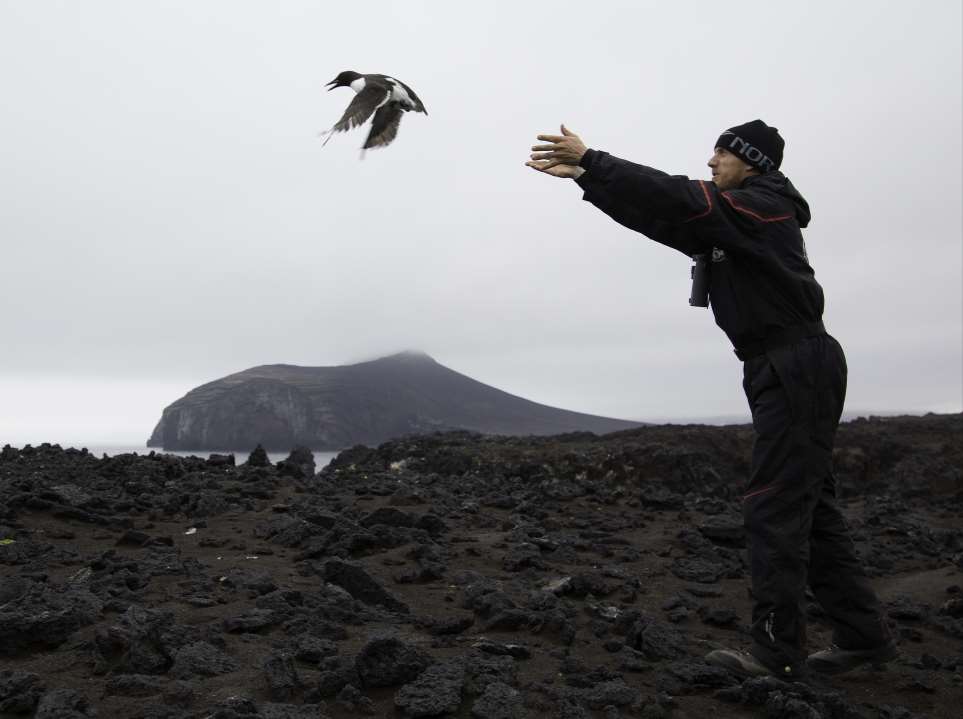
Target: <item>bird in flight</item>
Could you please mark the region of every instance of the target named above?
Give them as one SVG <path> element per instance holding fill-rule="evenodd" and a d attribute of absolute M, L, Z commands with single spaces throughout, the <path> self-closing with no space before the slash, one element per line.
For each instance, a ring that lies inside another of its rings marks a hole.
<path fill-rule="evenodd" d="M 374 114 L 370 130 L 362 149 L 362 155 L 366 149 L 387 146 L 395 139 L 403 112 L 412 111 L 428 114 L 423 104 L 412 89 L 404 83 L 392 77 L 380 74 L 360 74 L 351 70 L 341 72 L 335 79 L 327 83 L 329 91 L 339 87 L 350 87 L 356 94 L 347 107 L 340 120 L 329 130 L 322 134 L 327 134 L 325 145 L 334 133 L 346 131 L 362 125 Z"/>

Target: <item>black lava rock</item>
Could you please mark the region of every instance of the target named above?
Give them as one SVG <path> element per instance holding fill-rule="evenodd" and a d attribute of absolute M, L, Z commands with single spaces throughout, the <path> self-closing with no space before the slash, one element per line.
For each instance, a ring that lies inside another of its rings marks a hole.
<path fill-rule="evenodd" d="M 385 687 L 405 684 L 417 678 L 432 662 L 430 655 L 413 645 L 405 642 L 398 637 L 375 637 L 368 641 L 358 654 L 355 663 L 355 669 L 364 687 Z"/>

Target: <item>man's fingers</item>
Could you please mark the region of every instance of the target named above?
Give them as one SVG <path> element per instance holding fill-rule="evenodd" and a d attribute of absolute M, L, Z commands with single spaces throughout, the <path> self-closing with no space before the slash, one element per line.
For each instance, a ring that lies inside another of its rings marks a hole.
<path fill-rule="evenodd" d="M 575 136 L 575 133 L 571 132 L 564 124 L 561 124 L 561 131 L 563 135 L 568 136 Z"/>
<path fill-rule="evenodd" d="M 565 138 L 564 136 L 554 135 L 543 135 L 539 134 L 536 139 L 542 141 L 546 141 L 556 143 L 563 141 Z"/>
<path fill-rule="evenodd" d="M 559 149 L 558 145 L 540 145 L 532 146 L 531 151 L 553 151 Z"/>
<path fill-rule="evenodd" d="M 553 177 L 562 178 L 574 178 L 578 176 L 578 169 L 557 161 L 544 161 L 527 161 L 525 165 L 535 170 Z"/>
<path fill-rule="evenodd" d="M 533 153 L 530 157 L 532 161 L 545 162 L 549 162 L 553 166 L 563 164 L 573 164 L 571 161 L 564 158 L 557 157 L 552 153 Z"/>

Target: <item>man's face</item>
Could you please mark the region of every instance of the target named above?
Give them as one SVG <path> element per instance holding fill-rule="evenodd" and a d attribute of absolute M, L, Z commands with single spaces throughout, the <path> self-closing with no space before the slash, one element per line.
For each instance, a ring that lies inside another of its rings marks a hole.
<path fill-rule="evenodd" d="M 712 180 L 721 192 L 738 188 L 745 178 L 758 173 L 755 169 L 727 150 L 717 147 L 707 164 L 712 169 Z"/>

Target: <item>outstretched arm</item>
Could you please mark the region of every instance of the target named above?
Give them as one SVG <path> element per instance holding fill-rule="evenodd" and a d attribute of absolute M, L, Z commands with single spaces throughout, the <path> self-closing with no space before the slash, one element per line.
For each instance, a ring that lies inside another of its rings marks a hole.
<path fill-rule="evenodd" d="M 538 139 L 551 144 L 533 145 L 530 159 L 526 164 L 534 169 L 556 177 L 576 179 L 581 177 L 583 168 L 607 186 L 609 193 L 622 202 L 639 206 L 650 217 L 670 222 L 690 221 L 709 214 L 713 206 L 707 184 L 679 176 L 670 176 L 663 172 L 615 158 L 603 152 L 588 149 L 579 136 L 566 128 L 563 123 L 560 135 L 537 135 Z"/>
<path fill-rule="evenodd" d="M 688 227 L 656 218 L 643 200 L 644 196 L 634 196 L 622 186 L 627 176 L 653 177 L 663 181 L 670 179 L 668 175 L 658 170 L 619 159 L 597 151 L 590 151 L 578 135 L 562 124 L 561 135 L 538 134 L 538 140 L 548 143 L 534 146 L 527 166 L 554 177 L 575 179 L 585 192 L 584 198 L 621 224 L 658 242 L 690 255 L 700 250 L 700 244 Z M 592 168 L 588 175 L 583 167 L 590 164 Z M 610 182 L 614 175 L 616 183 Z"/>
<path fill-rule="evenodd" d="M 677 250 L 689 257 L 706 249 L 695 233 L 691 232 L 689 226 L 683 223 L 670 223 L 647 216 L 636 204 L 624 202 L 610 194 L 604 184 L 585 182 L 592 175 L 590 173 L 577 183 L 585 190 L 583 198 L 623 226 L 640 233 L 652 240 Z"/>

